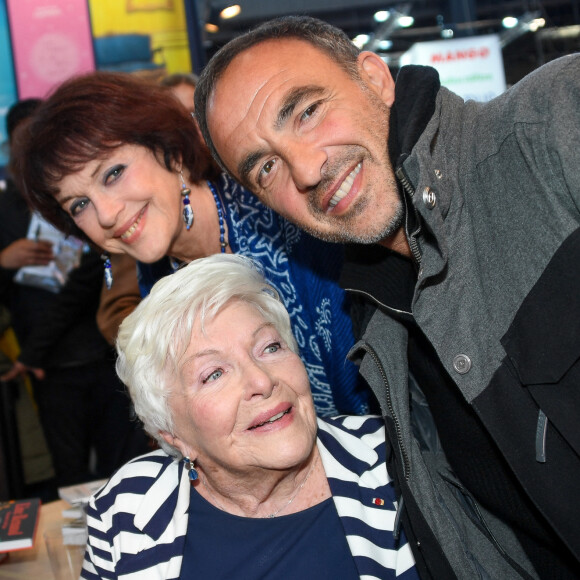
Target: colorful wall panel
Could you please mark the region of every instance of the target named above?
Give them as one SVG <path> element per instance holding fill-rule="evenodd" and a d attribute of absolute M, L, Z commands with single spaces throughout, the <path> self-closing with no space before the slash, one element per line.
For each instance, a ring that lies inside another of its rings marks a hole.
<path fill-rule="evenodd" d="M 186 25 L 184 4 L 182 0 L 89 0 L 93 35 L 97 37 L 138 32 L 150 35 L 153 49 L 161 49 L 154 60 L 160 64 L 164 64 L 167 73 L 182 72 L 190 72 L 192 69 Z"/>
<path fill-rule="evenodd" d="M 76 74 L 94 70 L 94 61 L 92 39 L 87 0 L 7 0 L 15 69 L 19 98 L 44 97 L 55 85 Z"/>
<path fill-rule="evenodd" d="M 0 144 L 4 144 L 7 139 L 5 127 L 5 117 L 9 108 L 17 98 L 12 59 L 12 55 L 5 0 L 0 0 Z M 6 149 L 3 145 L 0 149 L 0 166 L 4 166 L 8 162 Z"/>

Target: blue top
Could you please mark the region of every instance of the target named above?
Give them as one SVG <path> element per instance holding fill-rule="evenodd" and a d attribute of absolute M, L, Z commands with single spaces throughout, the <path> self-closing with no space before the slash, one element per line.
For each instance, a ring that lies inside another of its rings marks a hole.
<path fill-rule="evenodd" d="M 278 292 L 290 316 L 293 333 L 297 341 L 309 378 L 315 406 L 319 416 L 331 416 L 339 414 L 367 414 L 371 406 L 376 407 L 372 394 L 358 375 L 358 368 L 345 357 L 354 342 L 347 295 L 337 284 L 345 253 L 341 245 L 324 242 L 311 236 L 266 207 L 253 195 L 223 173 L 216 187 L 224 208 L 224 217 L 227 223 L 228 241 L 232 252 L 253 258 L 262 265 L 266 279 Z M 139 263 L 141 295 L 147 295 L 156 280 L 172 272 L 168 259 L 150 265 Z"/>
<path fill-rule="evenodd" d="M 269 519 L 257 519 L 235 516 L 216 508 L 192 489 L 191 493 L 190 510 L 181 574 L 181 578 L 200 578 L 250 580 L 260 579 L 305 578 L 353 580 L 358 579 L 359 575 L 335 507 L 331 498 L 309 509 L 296 513 Z"/>

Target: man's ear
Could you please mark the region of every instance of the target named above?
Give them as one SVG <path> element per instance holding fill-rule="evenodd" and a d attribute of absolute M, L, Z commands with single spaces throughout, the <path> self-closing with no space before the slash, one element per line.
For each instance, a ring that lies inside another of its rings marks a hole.
<path fill-rule="evenodd" d="M 395 95 L 395 83 L 388 66 L 379 55 L 370 51 L 364 51 L 359 54 L 357 61 L 360 77 L 381 99 L 389 107 L 393 106 Z"/>

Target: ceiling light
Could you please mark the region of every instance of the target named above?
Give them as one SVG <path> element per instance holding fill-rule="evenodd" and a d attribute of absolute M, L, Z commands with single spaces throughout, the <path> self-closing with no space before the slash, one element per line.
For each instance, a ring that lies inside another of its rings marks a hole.
<path fill-rule="evenodd" d="M 392 48 L 393 44 L 392 40 L 379 40 L 377 44 L 377 49 L 381 51 L 386 51 Z"/>
<path fill-rule="evenodd" d="M 375 13 L 375 19 L 378 23 L 376 29 L 372 34 L 365 38 L 358 37 L 356 43 L 365 42 L 360 47 L 366 50 L 378 52 L 392 49 L 392 41 L 389 40 L 395 30 L 399 28 L 412 26 L 414 22 L 414 18 L 408 15 L 413 5 L 409 2 L 396 5 L 393 9 L 381 11 Z"/>
<path fill-rule="evenodd" d="M 212 23 L 208 22 L 206 22 L 204 27 L 207 32 L 210 33 L 216 33 L 219 31 L 219 27 L 216 25 Z"/>
<path fill-rule="evenodd" d="M 385 22 L 390 16 L 390 12 L 387 10 L 383 10 L 381 11 L 377 11 L 374 15 L 374 20 L 377 22 Z"/>
<path fill-rule="evenodd" d="M 510 29 L 516 27 L 519 21 L 516 17 L 508 16 L 503 18 L 502 22 L 502 26 L 507 29 Z"/>
<path fill-rule="evenodd" d="M 359 34 L 354 38 L 352 42 L 358 47 L 356 48 L 362 49 L 366 44 L 369 40 L 369 35 L 365 34 Z"/>
<path fill-rule="evenodd" d="M 235 17 L 239 15 L 241 11 L 241 9 L 240 5 L 235 4 L 225 8 L 220 12 L 220 17 L 223 19 L 230 19 Z"/>
<path fill-rule="evenodd" d="M 402 28 L 407 28 L 413 25 L 414 23 L 414 18 L 411 16 L 400 16 L 398 19 L 398 25 Z"/>
<path fill-rule="evenodd" d="M 500 34 L 500 46 L 503 48 L 521 36 L 530 32 L 534 33 L 546 23 L 540 16 L 539 10 L 534 12 L 527 12 L 519 18 L 509 17 L 503 19 L 502 23 L 506 30 L 503 30 Z"/>

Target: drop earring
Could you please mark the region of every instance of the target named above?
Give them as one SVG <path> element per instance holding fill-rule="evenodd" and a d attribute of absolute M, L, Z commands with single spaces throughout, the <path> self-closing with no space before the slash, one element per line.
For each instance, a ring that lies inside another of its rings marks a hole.
<path fill-rule="evenodd" d="M 104 271 L 104 278 L 107 289 L 110 290 L 113 284 L 113 276 L 109 252 L 105 252 L 101 257 L 103 259 Z"/>
<path fill-rule="evenodd" d="M 184 457 L 184 459 L 183 459 L 186 470 L 188 470 L 188 476 L 190 480 L 192 482 L 198 479 L 198 473 L 196 469 L 195 468 L 195 462 L 193 461 L 188 457 Z"/>
<path fill-rule="evenodd" d="M 193 225 L 194 219 L 194 213 L 191 207 L 189 196 L 191 192 L 190 188 L 186 186 L 183 176 L 182 171 L 180 171 L 180 176 L 182 184 L 181 187 L 181 195 L 183 198 L 183 220 L 186 226 L 186 230 L 190 230 L 191 226 Z"/>

